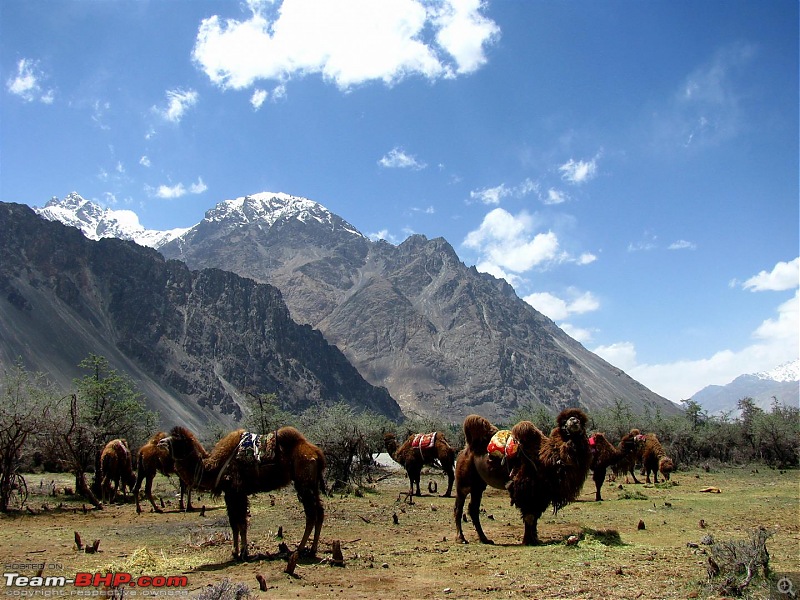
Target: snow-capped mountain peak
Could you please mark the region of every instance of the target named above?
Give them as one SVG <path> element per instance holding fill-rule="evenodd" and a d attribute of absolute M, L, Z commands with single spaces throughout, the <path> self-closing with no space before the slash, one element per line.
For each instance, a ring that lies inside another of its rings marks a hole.
<path fill-rule="evenodd" d="M 771 370 L 763 372 L 753 374 L 760 379 L 782 382 L 800 381 L 800 360 L 795 360 L 783 364 Z"/>
<path fill-rule="evenodd" d="M 46 219 L 56 221 L 79 229 L 88 238 L 94 240 L 110 237 L 133 241 L 141 245 L 157 248 L 169 241 L 183 234 L 187 229 L 183 228 L 164 231 L 148 230 L 142 226 L 136 213 L 127 209 L 116 210 L 102 207 L 82 197 L 73 191 L 62 200 L 54 196 L 43 208 L 34 208 L 35 212 Z"/>
<path fill-rule="evenodd" d="M 309 199 L 278 192 L 262 192 L 229 200 L 225 200 L 206 212 L 204 220 L 208 222 L 225 222 L 229 225 L 238 226 L 254 223 L 271 228 L 276 222 L 294 219 L 304 222 L 315 221 L 332 228 L 337 225 L 358 236 L 362 235 L 355 227 L 337 217 L 320 204 Z"/>

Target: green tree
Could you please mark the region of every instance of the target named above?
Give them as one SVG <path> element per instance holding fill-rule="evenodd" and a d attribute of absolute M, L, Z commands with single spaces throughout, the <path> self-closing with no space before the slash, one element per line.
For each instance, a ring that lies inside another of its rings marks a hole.
<path fill-rule="evenodd" d="M 291 422 L 291 415 L 281 409 L 278 397 L 276 393 L 267 393 L 257 394 L 247 393 L 247 403 L 250 409 L 249 414 L 243 419 L 243 426 L 250 431 L 261 433 L 267 433 Z"/>
<path fill-rule="evenodd" d="M 76 479 L 76 490 L 96 507 L 102 506 L 96 495 L 99 488 L 99 456 L 105 444 L 115 438 L 127 439 L 133 447 L 145 439 L 156 428 L 157 414 L 147 409 L 142 396 L 136 391 L 130 378 L 111 368 L 106 358 L 91 354 L 78 365 L 89 372 L 84 377 L 74 380 L 76 392 L 60 405 L 60 417 L 52 432 L 51 441 L 55 450 L 62 458 L 65 468 L 74 474 Z M 86 474 L 94 468 L 95 474 L 94 485 L 90 488 L 86 480 Z"/>

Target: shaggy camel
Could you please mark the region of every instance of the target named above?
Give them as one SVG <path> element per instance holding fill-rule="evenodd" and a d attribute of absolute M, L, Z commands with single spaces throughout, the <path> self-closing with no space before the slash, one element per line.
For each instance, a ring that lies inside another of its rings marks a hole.
<path fill-rule="evenodd" d="M 158 442 L 168 435 L 164 432 L 157 432 L 139 450 L 137 461 L 137 476 L 133 491 L 136 502 L 137 513 L 142 513 L 139 494 L 142 482 L 145 481 L 145 496 L 150 502 L 154 511 L 162 514 L 162 509 L 156 505 L 152 493 L 152 485 L 155 475 L 159 472 L 168 477 L 175 473 L 174 463 L 167 448 L 159 446 Z M 191 499 L 191 487 L 186 485 L 183 479 L 179 478 L 180 490 L 179 511 L 193 510 Z M 208 453 L 203 449 L 203 456 L 207 457 Z M 184 506 L 184 495 L 188 499 Z"/>
<path fill-rule="evenodd" d="M 642 464 L 643 466 L 641 474 L 646 474 L 646 483 L 651 483 L 650 478 L 650 473 L 653 472 L 654 483 L 658 483 L 658 473 L 660 471 L 666 480 L 670 480 L 670 473 L 675 469 L 674 464 L 671 458 L 667 456 L 656 435 L 651 432 L 645 436 L 644 446 L 642 452 Z"/>
<path fill-rule="evenodd" d="M 589 437 L 589 441 L 591 456 L 591 460 L 590 467 L 593 473 L 593 479 L 596 489 L 596 501 L 602 501 L 601 490 L 603 484 L 609 467 L 613 468 L 626 460 L 635 460 L 636 444 L 632 438 L 620 443 L 619 447 L 615 447 L 610 443 L 603 433 L 598 432 Z"/>
<path fill-rule="evenodd" d="M 580 409 L 566 409 L 557 416 L 557 426 L 548 438 L 529 421 L 521 421 L 510 431 L 510 437 L 517 445 L 515 453 L 507 453 L 503 459 L 494 458 L 487 448 L 498 430 L 484 418 L 477 415 L 470 415 L 464 420 L 465 447 L 459 455 L 456 467 L 456 500 L 454 512 L 458 541 L 467 543 L 462 530 L 463 508 L 467 495 L 471 495 L 468 512 L 481 542 L 487 544 L 494 543 L 484 534 L 480 521 L 480 502 L 487 485 L 500 489 L 508 488 L 512 505 L 519 507 L 524 525 L 523 545 L 538 545 L 538 519 L 549 505 L 556 511 L 575 499 L 581 490 L 589 469 L 590 457 L 588 439 L 585 429 L 587 416 Z"/>
<path fill-rule="evenodd" d="M 101 498 L 103 502 L 113 502 L 120 490 L 124 498 L 126 486 L 130 490 L 135 483 L 136 477 L 132 469 L 132 463 L 127 441 L 123 439 L 114 439 L 107 443 L 102 451 L 100 459 L 101 483 Z"/>
<path fill-rule="evenodd" d="M 437 459 L 448 478 L 448 485 L 447 490 L 443 497 L 450 497 L 454 481 L 454 468 L 456 452 L 450 445 L 443 432 L 432 432 L 434 433 L 410 435 L 402 445 L 398 447 L 395 435 L 391 433 L 384 434 L 384 443 L 387 451 L 394 460 L 405 468 L 410 482 L 409 496 L 413 494 L 416 486 L 416 495 L 421 496 L 420 483 L 421 471 L 424 465 L 433 465 Z"/>
<path fill-rule="evenodd" d="M 634 471 L 637 464 L 641 463 L 642 459 L 642 453 L 644 448 L 645 436 L 641 434 L 640 430 L 635 428 L 623 436 L 617 449 L 625 450 L 625 456 L 618 462 L 612 466 L 612 470 L 615 476 L 625 474 L 627 484 L 629 474 L 633 479 L 634 483 L 638 484 L 642 483 L 636 477 Z"/>
<path fill-rule="evenodd" d="M 233 557 L 240 560 L 247 560 L 249 552 L 247 538 L 249 495 L 279 489 L 292 482 L 306 514 L 306 527 L 297 551 L 303 551 L 313 528 L 314 536 L 310 551 L 315 556 L 324 519 L 324 510 L 320 495 L 325 490 L 324 479 L 325 458 L 323 452 L 309 441 L 294 427 L 284 427 L 271 434 L 263 435 L 252 434 L 241 429 L 231 432 L 218 442 L 207 457 L 203 458 L 202 447 L 193 434 L 183 427 L 175 427 L 158 444 L 169 449 L 178 475 L 198 489 L 224 495 L 233 541 Z"/>

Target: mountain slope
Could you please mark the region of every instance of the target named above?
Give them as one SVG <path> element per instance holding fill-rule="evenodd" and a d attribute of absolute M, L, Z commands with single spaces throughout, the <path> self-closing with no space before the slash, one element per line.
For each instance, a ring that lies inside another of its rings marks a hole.
<path fill-rule="evenodd" d="M 21 360 L 31 370 L 44 371 L 66 389 L 79 373 L 76 365 L 91 352 L 106 356 L 114 367 L 129 374 L 165 424 L 183 423 L 197 428 L 211 421 L 231 425 L 241 417 L 242 394 L 276 392 L 285 409 L 299 412 L 313 405 L 345 402 L 359 408 L 367 408 L 395 419 L 401 416 L 399 407 L 386 390 L 373 387 L 365 381 L 338 350 L 327 343 L 319 332 L 293 322 L 277 288 L 214 269 L 192 272 L 181 262 L 164 260 L 156 251 L 116 239 L 88 240 L 75 229 L 39 218 L 26 206 L 0 203 L 0 358 L 5 365 Z"/>
<path fill-rule="evenodd" d="M 737 410 L 737 404 L 740 399 L 748 397 L 753 399 L 760 408 L 769 411 L 774 400 L 789 406 L 800 406 L 800 378 L 799 369 L 800 361 L 795 361 L 780 366 L 768 372 L 741 375 L 729 383 L 723 386 L 715 385 L 705 387 L 691 398 L 711 414 Z"/>
<path fill-rule="evenodd" d="M 220 203 L 208 212 L 202 222 L 159 248 L 165 256 L 185 261 L 192 268 L 215 267 L 278 286 L 295 320 L 319 329 L 329 342 L 340 348 L 368 382 L 388 389 L 407 415 L 432 415 L 458 420 L 475 411 L 495 420 L 510 418 L 518 408 L 541 405 L 554 412 L 568 406 L 581 406 L 589 410 L 603 408 L 622 398 L 637 412 L 658 409 L 669 415 L 679 409 L 593 354 L 518 297 L 506 282 L 466 267 L 446 240 L 412 236 L 396 247 L 384 242 L 371 242 L 348 223 L 313 201 L 282 194 L 262 193 Z"/>

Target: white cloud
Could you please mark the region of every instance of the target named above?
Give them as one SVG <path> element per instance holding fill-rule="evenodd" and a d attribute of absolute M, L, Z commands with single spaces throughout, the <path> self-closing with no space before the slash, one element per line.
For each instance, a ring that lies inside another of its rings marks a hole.
<path fill-rule="evenodd" d="M 268 94 L 265 90 L 261 89 L 256 89 L 251 97 L 250 102 L 254 109 L 257 110 L 262 106 L 264 102 L 267 98 Z"/>
<path fill-rule="evenodd" d="M 744 289 L 748 289 L 752 291 L 781 291 L 796 288 L 800 283 L 800 256 L 789 262 L 778 262 L 771 272 L 762 271 L 756 275 L 746 280 L 742 285 Z"/>
<path fill-rule="evenodd" d="M 576 161 L 571 159 L 557 168 L 562 174 L 562 178 L 568 182 L 574 184 L 581 184 L 587 182 L 595 177 L 597 173 L 597 157 L 587 161 Z"/>
<path fill-rule="evenodd" d="M 534 218 L 524 210 L 515 216 L 499 207 L 488 213 L 478 229 L 469 233 L 463 243 L 467 247 L 476 250 L 482 255 L 481 264 L 494 266 L 499 269 L 520 273 L 527 271 L 534 267 L 545 263 L 565 260 L 565 254 L 560 250 L 557 235 L 551 231 L 536 233 Z"/>
<path fill-rule="evenodd" d="M 553 205 L 560 204 L 565 202 L 570 198 L 567 194 L 562 191 L 558 190 L 554 188 L 549 188 L 547 194 L 542 200 L 544 204 L 549 205 Z"/>
<path fill-rule="evenodd" d="M 413 155 L 408 154 L 399 147 L 395 147 L 380 159 L 379 158 L 378 164 L 383 167 L 388 168 L 409 168 L 415 170 L 420 170 L 426 168 L 426 164 L 417 160 Z"/>
<path fill-rule="evenodd" d="M 153 110 L 163 117 L 166 120 L 175 123 L 179 123 L 188 109 L 195 105 L 200 97 L 195 90 L 188 90 L 176 89 L 166 91 L 167 101 L 167 106 L 164 108 L 153 107 Z"/>
<path fill-rule="evenodd" d="M 53 89 L 43 90 L 40 82 L 45 78 L 44 74 L 40 70 L 38 61 L 22 58 L 17 63 L 17 73 L 6 81 L 6 88 L 10 93 L 20 97 L 27 102 L 32 102 L 37 100 L 45 104 L 52 104 L 54 100 L 54 93 Z"/>
<path fill-rule="evenodd" d="M 487 205 L 498 205 L 502 198 L 506 197 L 512 194 L 512 190 L 504 184 L 500 184 L 499 186 L 472 191 L 470 193 L 470 199 L 475 200 Z"/>
<path fill-rule="evenodd" d="M 470 200 L 476 200 L 487 205 L 498 205 L 503 198 L 512 196 L 518 198 L 522 198 L 533 192 L 538 192 L 539 187 L 538 183 L 528 178 L 516 186 L 509 187 L 504 183 L 494 187 L 489 187 L 472 191 L 470 193 Z"/>
<path fill-rule="evenodd" d="M 207 185 L 203 182 L 202 178 L 198 178 L 197 182 L 190 185 L 189 192 L 192 194 L 200 194 L 204 192 L 208 189 Z"/>
<path fill-rule="evenodd" d="M 139 164 L 145 167 L 149 167 L 151 166 L 151 162 L 149 158 L 145 155 L 144 155 L 139 159 Z"/>
<path fill-rule="evenodd" d="M 499 38 L 499 27 L 481 14 L 482 3 L 477 0 L 450 0 L 441 5 L 417 0 L 329 0 L 313 3 L 302 0 L 285 0 L 272 3 L 248 3 L 252 14 L 246 20 L 222 19 L 216 15 L 201 21 L 193 54 L 194 62 L 214 83 L 223 88 L 244 89 L 263 79 L 275 80 L 283 84 L 294 76 L 319 74 L 342 89 L 370 81 L 381 81 L 391 85 L 410 75 L 421 75 L 431 80 L 473 72 L 486 62 L 484 48 Z"/>
<path fill-rule="evenodd" d="M 439 14 L 434 21 L 440 28 L 436 36 L 436 42 L 455 59 L 457 73 L 470 73 L 481 67 L 486 61 L 484 50 L 484 44 L 490 44 L 500 36 L 500 29 L 495 23 L 480 14 L 482 0 L 458 0 L 444 3 Z"/>
<path fill-rule="evenodd" d="M 189 185 L 188 189 L 183 183 L 179 183 L 172 185 L 161 185 L 154 189 L 148 188 L 149 193 L 159 198 L 170 199 L 179 198 L 188 194 L 200 194 L 208 189 L 200 176 L 197 182 Z"/>
<path fill-rule="evenodd" d="M 611 364 L 630 374 L 632 370 L 636 368 L 637 364 L 635 346 L 629 342 L 619 342 L 604 346 L 599 346 L 592 351 Z"/>
<path fill-rule="evenodd" d="M 744 119 L 741 99 L 741 95 L 737 90 L 736 75 L 750 63 L 756 51 L 754 47 L 745 43 L 735 43 L 720 49 L 709 60 L 692 71 L 676 90 L 670 105 L 657 124 L 657 136 L 673 147 L 677 144 L 688 148 L 719 144 L 737 135 L 742 128 Z"/>
<path fill-rule="evenodd" d="M 580 265 L 587 265 L 592 263 L 597 260 L 597 256 L 591 253 L 584 253 L 579 256 L 576 262 Z"/>
<path fill-rule="evenodd" d="M 635 242 L 630 242 L 627 248 L 628 253 L 629 252 L 650 251 L 655 249 L 657 246 L 656 242 L 657 236 L 646 230 L 642 235 L 642 240 Z"/>
<path fill-rule="evenodd" d="M 569 323 L 560 323 L 559 327 L 572 338 L 583 344 L 585 344 L 591 341 L 594 333 L 589 329 L 576 327 Z"/>
<path fill-rule="evenodd" d="M 668 246 L 668 250 L 696 250 L 696 245 L 695 243 L 684 240 L 677 240 Z"/>
<path fill-rule="evenodd" d="M 572 297 L 569 301 L 564 300 L 548 292 L 534 293 L 524 297 L 523 300 L 554 321 L 561 321 L 572 315 L 581 314 L 598 310 L 600 306 L 599 302 L 591 292 L 578 293 L 576 290 L 569 290 Z"/>
<path fill-rule="evenodd" d="M 383 240 L 392 244 L 395 245 L 399 244 L 401 240 L 396 236 L 390 233 L 388 229 L 382 229 L 377 232 L 373 233 L 367 235 L 367 237 L 373 241 Z"/>

